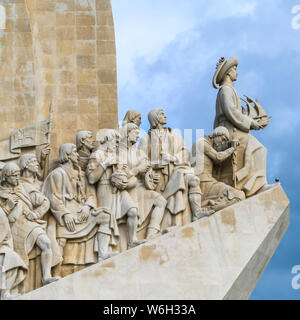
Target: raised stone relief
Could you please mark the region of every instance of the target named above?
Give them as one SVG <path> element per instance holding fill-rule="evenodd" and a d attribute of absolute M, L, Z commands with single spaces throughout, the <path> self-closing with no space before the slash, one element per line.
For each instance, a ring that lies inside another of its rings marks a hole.
<path fill-rule="evenodd" d="M 242 108 L 232 82 L 236 80 L 237 57 L 228 61 L 221 60 L 214 78 L 214 85 L 219 88 L 216 111 L 215 128 L 211 134 L 196 141 L 190 153 L 180 133 L 167 127 L 166 115 L 162 109 L 152 109 L 148 115 L 150 131 L 142 137 L 137 148 L 137 142 L 140 136 L 141 114 L 137 111 L 128 111 L 120 129 L 104 129 L 99 131 L 95 139 L 91 130 L 79 130 L 74 138 L 77 144 L 67 143 L 60 146 L 56 165 L 49 170 L 49 154 L 53 151 L 50 146 L 51 120 L 12 132 L 10 140 L 10 150 L 15 156 L 8 158 L 3 157 L 1 165 L 0 207 L 3 224 L 0 261 L 5 270 L 11 261 L 11 273 L 2 272 L 6 285 L 2 290 L 2 298 L 7 299 L 15 296 L 9 291 L 14 290 L 14 294 L 23 293 L 58 280 L 91 265 L 111 258 L 121 252 L 142 244 L 172 230 L 211 215 L 268 187 L 265 177 L 265 148 L 248 133 L 250 129 L 260 129 L 266 127 L 270 119 L 257 101 L 246 96 L 246 108 Z"/>
<path fill-rule="evenodd" d="M 0 266 L 1 270 L 0 275 L 0 289 L 1 293 L 0 298 L 1 300 L 5 300 L 14 298 L 19 294 L 13 294 L 11 291 L 17 287 L 20 283 L 22 283 L 27 274 L 28 269 L 26 265 L 19 255 L 14 251 L 14 247 L 13 240 L 9 223 L 7 216 L 1 207 L 0 209 Z"/>
<path fill-rule="evenodd" d="M 11 231 L 14 244 L 14 249 L 26 264 L 29 265 L 29 255 L 35 245 L 39 248 L 41 253 L 42 281 L 44 285 L 57 280 L 51 276 L 52 256 L 51 243 L 46 233 L 46 221 L 42 220 L 43 217 L 47 212 L 49 208 L 49 200 L 27 180 L 24 184 L 20 179 L 20 169 L 15 163 L 8 163 L 3 167 L 1 175 L 0 197 L 1 207 L 7 216 L 11 226 Z"/>
<path fill-rule="evenodd" d="M 220 167 L 224 161 L 230 158 L 233 159 L 233 155 L 238 145 L 238 141 L 229 141 L 229 131 L 224 127 L 221 126 L 214 129 L 210 135 L 200 139 L 193 145 L 191 156 L 192 162 L 192 166 L 194 167 L 195 173 L 199 177 L 201 189 L 203 193 L 203 199 L 202 206 L 217 211 L 222 209 L 237 202 L 245 199 L 245 195 L 243 191 L 240 191 L 220 181 L 213 176 L 214 168 L 218 175 L 221 168 Z"/>
<path fill-rule="evenodd" d="M 248 112 L 243 113 L 240 98 L 234 86 L 234 81 L 236 81 L 238 74 L 237 69 L 238 61 L 238 57 L 233 57 L 227 60 L 224 57 L 219 60 L 215 74 L 213 78 L 213 86 L 219 90 L 216 103 L 216 114 L 214 123 L 214 127 L 223 126 L 228 129 L 230 140 L 234 137 L 239 140 L 239 145 L 234 153 L 235 161 L 233 166 L 230 158 L 222 164 L 220 173 L 219 180 L 244 191 L 247 197 L 248 197 L 267 186 L 266 173 L 266 149 L 248 132 L 251 130 L 259 130 L 265 128 L 269 122 L 269 117 L 267 117 L 263 109 L 257 102 L 247 97 L 247 101 Z M 255 103 L 255 108 L 251 105 L 251 101 Z"/>
<path fill-rule="evenodd" d="M 110 0 L 99 0 L 96 7 L 85 5 L 88 15 L 81 14 L 81 1 L 77 3 L 76 15 L 83 25 L 90 23 L 100 16 L 105 16 L 106 25 L 97 26 L 98 38 L 88 42 L 80 26 L 75 26 L 82 39 L 72 43 L 72 51 L 61 39 L 64 35 L 63 27 L 57 25 L 57 41 L 44 42 L 40 34 L 42 28 L 38 20 L 43 9 L 29 0 L 21 0 L 20 4 L 27 14 L 26 18 L 35 29 L 34 35 L 28 28 L 29 52 L 36 50 L 37 71 L 32 73 L 36 86 L 31 92 L 40 103 L 33 118 L 26 114 L 26 121 L 11 121 L 5 133 L 1 126 L 0 159 L 1 182 L 0 187 L 0 278 L 1 299 L 10 299 L 53 282 L 60 283 L 61 278 L 98 263 L 99 267 L 118 254 L 136 247 L 136 252 L 141 252 L 140 259 L 157 258 L 152 247 L 145 254 L 142 247 L 152 241 L 162 240 L 161 235 L 170 232 L 179 232 L 181 227 L 191 224 L 198 226 L 215 217 L 218 212 L 271 188 L 266 179 L 266 149 L 250 134 L 250 130 L 259 130 L 268 126 L 270 118 L 257 100 L 244 96 L 245 107 L 241 106 L 240 98 L 234 86 L 237 76 L 238 57 L 219 60 L 212 84 L 218 91 L 214 128 L 212 132 L 196 141 L 190 151 L 179 132 L 168 127 L 165 112 L 159 108 L 150 110 L 148 117 L 150 127 L 148 133 L 140 137 L 142 117 L 140 111 L 128 110 L 119 129 L 117 123 L 114 35 L 112 25 Z M 44 15 L 55 12 L 57 16 L 56 23 L 62 22 L 69 10 L 53 4 Z M 43 121 L 49 101 L 54 101 L 50 108 L 50 119 Z M 57 82 L 50 87 L 47 81 L 53 79 L 53 74 L 59 74 Z M 0 114 L 5 114 L 10 103 L 2 105 L 0 100 Z M 167 254 L 160 256 L 160 265 L 168 258 Z M 189 237 L 188 226 L 183 237 Z M 52 46 L 58 49 L 52 53 Z M 228 212 L 234 212 L 234 205 Z M 40 60 L 47 65 L 42 67 Z"/>
<path fill-rule="evenodd" d="M 49 120 L 47 120 L 19 129 L 12 132 L 8 140 L 4 140 L 0 142 L 0 160 L 8 160 L 12 159 L 19 158 L 22 148 L 31 147 L 41 146 L 49 143 L 49 137 L 50 139 L 49 130 Z"/>
<path fill-rule="evenodd" d="M 127 191 L 131 183 L 127 174 L 127 165 L 119 162 L 117 156 L 119 152 L 120 133 L 116 130 L 110 130 L 106 131 L 100 142 L 99 146 L 92 154 L 87 169 L 87 175 L 89 183 L 96 186 L 97 202 L 99 206 L 107 208 L 113 212 L 111 225 L 112 223 L 115 227 L 114 233 L 118 236 L 117 222 L 124 219 L 126 220 L 127 228 L 127 244 L 129 249 L 143 242 L 142 240 L 137 240 L 138 209 L 137 205 Z"/>
<path fill-rule="evenodd" d="M 128 110 L 122 122 L 122 126 L 124 126 L 129 123 L 132 123 L 140 127 L 141 123 L 141 113 L 138 111 L 132 110 Z"/>
<path fill-rule="evenodd" d="M 43 185 L 43 192 L 50 201 L 50 207 L 51 215 L 48 222 L 48 232 L 52 232 L 52 247 L 59 264 L 55 274 L 64 275 L 74 272 L 74 268 L 91 264 L 108 257 L 107 251 L 111 234 L 115 227 L 111 221 L 115 215 L 107 208 L 98 208 L 97 203 L 96 194 L 94 186 L 88 183 L 86 175 L 82 172 L 78 163 L 78 153 L 75 145 L 71 144 L 63 144 L 59 150 L 59 167 L 50 172 Z"/>
<path fill-rule="evenodd" d="M 185 224 L 184 220 L 187 216 L 189 221 L 192 209 L 194 217 L 202 217 L 213 213 L 213 211 L 203 211 L 201 208 L 201 193 L 199 185 L 200 181 L 195 176 L 194 171 L 189 162 L 189 152 L 180 134 L 170 128 L 166 127 L 166 116 L 162 109 L 153 109 L 148 113 L 148 119 L 150 124 L 150 128 L 148 135 L 144 135 L 141 139 L 139 145 L 139 149 L 147 155 L 155 174 L 159 175 L 159 181 L 155 189 L 158 193 L 159 191 L 167 201 L 167 208 L 171 218 L 168 227 L 172 227 L 178 225 Z M 189 199 L 193 203 L 190 207 Z M 182 221 L 178 221 L 179 214 Z M 191 186 L 191 195 L 188 194 Z"/>

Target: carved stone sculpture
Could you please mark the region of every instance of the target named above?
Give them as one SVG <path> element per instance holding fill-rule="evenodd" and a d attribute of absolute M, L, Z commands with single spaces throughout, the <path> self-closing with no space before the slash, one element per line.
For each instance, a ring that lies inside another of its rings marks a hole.
<path fill-rule="evenodd" d="M 142 150 L 136 148 L 136 144 L 140 131 L 138 125 L 131 123 L 127 123 L 122 129 L 122 137 L 119 148 L 119 162 L 128 166 L 128 176 L 135 178 L 135 180 L 131 187 L 127 189 L 132 198 L 138 206 L 139 214 L 139 225 L 141 228 L 151 213 L 149 225 L 147 227 L 147 240 L 160 234 L 161 224 L 167 202 L 161 194 L 153 190 L 148 189 L 148 186 L 146 182 L 148 172 L 152 171 L 150 163 Z M 159 175 L 152 172 L 154 180 L 159 179 Z"/>
<path fill-rule="evenodd" d="M 21 283 L 22 283 L 27 273 L 27 266 L 17 253 L 13 250 L 13 241 L 11 232 L 9 224 L 7 217 L 1 207 L 0 210 L 0 300 L 3 300 L 15 298 L 17 295 L 11 293 L 11 290 L 17 287 Z"/>
<path fill-rule="evenodd" d="M 113 212 L 115 219 L 119 222 L 125 219 L 127 224 L 127 231 L 128 235 L 127 239 L 128 249 L 145 242 L 137 239 L 138 208 L 136 203 L 132 199 L 126 190 L 128 182 L 127 176 L 124 172 L 124 166 L 118 167 L 117 158 L 117 152 L 119 152 L 119 145 L 120 135 L 118 131 L 110 129 L 106 131 L 100 142 L 99 146 L 95 152 L 91 155 L 87 170 L 88 179 L 90 184 L 95 184 L 97 189 L 97 196 L 98 206 L 104 207 Z M 113 180 L 113 186 L 111 179 Z"/>
<path fill-rule="evenodd" d="M 122 127 L 129 123 L 132 123 L 140 127 L 141 123 L 141 113 L 138 111 L 132 110 L 128 110 L 122 122 Z"/>
<path fill-rule="evenodd" d="M 185 144 L 183 139 L 179 133 L 163 126 L 166 124 L 166 117 L 162 109 L 152 109 L 148 115 L 151 128 L 148 133 L 141 138 L 139 145 L 139 149 L 143 151 L 147 156 L 155 173 L 160 175 L 159 182 L 155 190 L 161 193 L 167 201 L 167 208 L 171 214 L 172 220 L 172 226 L 176 225 L 176 215 L 186 211 L 190 213 L 188 200 L 189 184 L 193 185 L 193 182 L 188 182 L 194 179 L 194 171 L 189 162 L 189 152 Z M 198 212 L 201 207 L 201 198 L 199 189 L 196 194 L 193 188 L 191 199 L 197 194 L 199 199 L 197 207 L 194 203 L 192 208 Z M 207 212 L 208 215 L 213 212 Z"/>
<path fill-rule="evenodd" d="M 24 185 L 27 185 L 35 189 L 40 191 L 42 186 L 42 181 L 38 180 L 39 168 L 39 164 L 37 160 L 36 155 L 34 154 L 29 153 L 29 154 L 22 155 L 19 161 L 19 165 L 21 173 L 21 179 Z M 49 204 L 48 207 L 49 209 Z"/>
<path fill-rule="evenodd" d="M 15 163 L 8 163 L 3 168 L 2 173 L 0 191 L 0 205 L 2 209 L 6 214 L 11 225 L 11 229 L 14 245 L 14 249 L 20 256 L 27 265 L 29 261 L 28 256 L 35 244 L 41 251 L 42 281 L 44 285 L 59 279 L 51 276 L 52 256 L 51 244 L 46 232 L 46 222 L 41 220 L 49 208 L 49 200 L 35 192 L 29 192 L 31 188 L 20 182 L 20 169 Z"/>
<path fill-rule="evenodd" d="M 76 145 L 79 158 L 78 162 L 82 170 L 85 171 L 87 167 L 91 153 L 95 146 L 95 143 L 93 139 L 93 135 L 91 131 L 79 131 L 76 136 Z"/>
<path fill-rule="evenodd" d="M 94 187 L 88 183 L 85 175 L 81 170 L 78 164 L 78 157 L 76 146 L 72 144 L 63 144 L 59 150 L 59 157 L 60 165 L 47 176 L 43 187 L 43 191 L 50 201 L 50 207 L 52 215 L 49 221 L 50 227 L 54 229 L 55 235 L 52 239 L 53 250 L 56 256 L 60 257 L 65 270 L 57 268 L 56 273 L 65 275 L 73 272 L 72 266 L 83 266 L 106 259 L 111 256 L 108 252 L 108 247 L 113 231 L 118 229 L 114 221 L 114 217 L 110 210 L 106 208 L 98 208 L 96 198 Z M 76 256 L 73 252 L 77 252 Z"/>
<path fill-rule="evenodd" d="M 235 154 L 235 162 L 233 166 L 230 160 L 224 163 L 220 175 L 220 180 L 237 188 L 244 191 L 247 197 L 253 195 L 267 185 L 266 174 L 266 149 L 248 132 L 253 129 L 258 130 L 264 128 L 268 123 L 265 114 L 259 117 L 251 117 L 251 111 L 247 114 L 242 112 L 242 108 L 239 96 L 233 84 L 237 79 L 238 73 L 237 74 L 238 57 L 233 57 L 228 60 L 221 58 L 218 64 L 213 80 L 213 86 L 219 90 L 216 103 L 216 113 L 214 127 L 223 126 L 227 128 L 229 132 L 230 139 L 236 136 L 240 143 Z M 247 107 L 251 107 L 249 103 Z"/>
<path fill-rule="evenodd" d="M 199 139 L 193 146 L 191 154 L 191 164 L 194 168 L 195 172 L 200 179 L 200 185 L 203 193 L 202 206 L 212 210 L 217 211 L 222 209 L 237 202 L 245 199 L 245 195 L 243 191 L 238 190 L 217 180 L 213 175 L 214 167 L 218 173 L 220 165 L 226 160 L 231 158 L 236 149 L 237 142 L 233 141 L 231 147 L 228 147 L 229 139 L 229 131 L 224 127 L 216 127 L 210 135 Z"/>

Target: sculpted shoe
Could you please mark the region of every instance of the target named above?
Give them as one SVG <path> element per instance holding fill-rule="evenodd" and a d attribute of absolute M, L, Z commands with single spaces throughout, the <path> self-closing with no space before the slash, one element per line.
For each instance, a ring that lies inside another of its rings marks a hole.
<path fill-rule="evenodd" d="M 101 262 L 117 255 L 119 253 L 117 252 L 110 252 L 112 253 L 108 253 L 101 255 L 98 256 L 98 262 Z"/>
<path fill-rule="evenodd" d="M 136 240 L 136 241 L 130 244 L 128 244 L 128 249 L 134 248 L 135 247 L 146 242 L 146 240 Z"/>
<path fill-rule="evenodd" d="M 213 210 L 207 210 L 203 209 L 199 211 L 193 216 L 193 222 L 198 220 L 204 217 L 206 217 L 211 215 L 216 212 Z"/>
<path fill-rule="evenodd" d="M 42 280 L 42 284 L 45 285 L 47 285 L 54 282 L 59 280 L 60 279 L 62 278 L 58 276 L 57 277 L 53 277 L 45 279 Z"/>
<path fill-rule="evenodd" d="M 147 235 L 146 240 L 151 240 L 156 238 L 161 235 L 160 231 L 157 231 L 159 230 L 153 228 L 149 228 L 147 232 Z"/>
<path fill-rule="evenodd" d="M 178 226 L 171 226 L 169 227 L 168 227 L 162 230 L 162 233 L 163 235 L 171 232 L 174 231 L 180 227 Z"/>

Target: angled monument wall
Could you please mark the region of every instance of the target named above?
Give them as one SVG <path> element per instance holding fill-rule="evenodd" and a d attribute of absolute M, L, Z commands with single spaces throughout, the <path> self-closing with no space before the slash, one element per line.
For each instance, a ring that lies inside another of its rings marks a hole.
<path fill-rule="evenodd" d="M 0 31 L 0 58 L 1 62 L 0 71 L 1 84 L 0 89 L 0 117 L 5 120 L 5 127 L 0 127 L 0 141 L 8 139 L 12 130 L 16 130 L 36 122 L 49 119 L 49 112 L 51 101 L 53 110 L 52 119 L 51 134 L 52 158 L 57 157 L 57 150 L 60 145 L 67 142 L 74 142 L 76 131 L 87 129 L 94 131 L 100 128 L 116 128 L 118 121 L 116 64 L 116 56 L 114 26 L 110 0 L 13 0 L 9 1 L 1 0 L 0 4 L 5 8 L 6 16 L 6 28 Z"/>

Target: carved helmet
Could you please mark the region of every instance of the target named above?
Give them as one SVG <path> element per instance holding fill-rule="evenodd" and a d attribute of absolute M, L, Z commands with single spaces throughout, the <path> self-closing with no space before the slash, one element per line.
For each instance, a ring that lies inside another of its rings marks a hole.
<path fill-rule="evenodd" d="M 238 57 L 234 56 L 227 60 L 223 57 L 222 56 L 216 66 L 216 71 L 214 75 L 212 83 L 214 88 L 219 89 L 219 85 L 221 82 L 224 76 L 228 71 L 231 67 L 239 65 L 238 64 Z"/>

